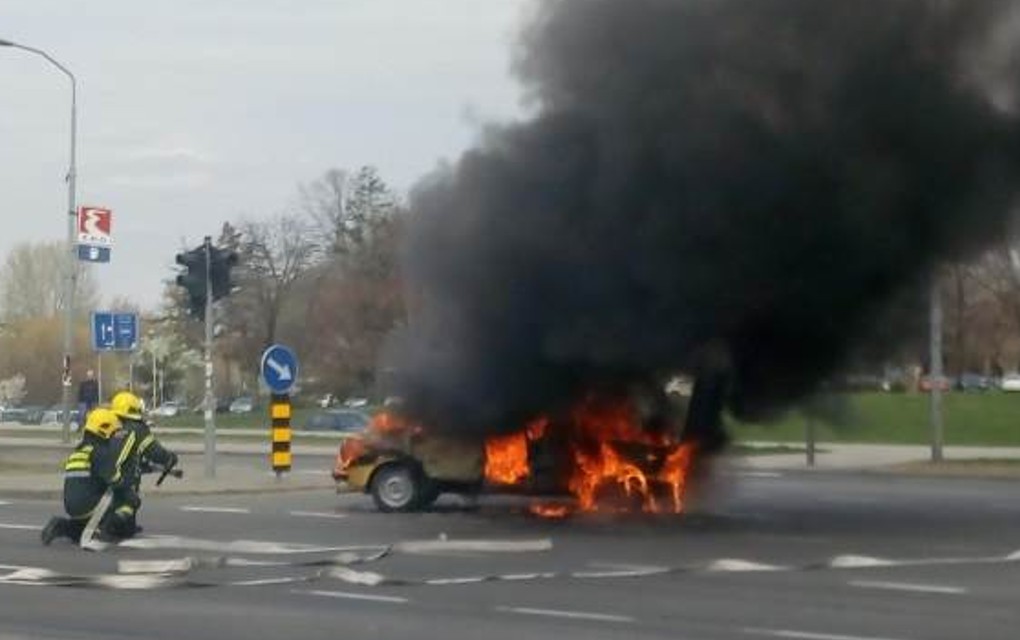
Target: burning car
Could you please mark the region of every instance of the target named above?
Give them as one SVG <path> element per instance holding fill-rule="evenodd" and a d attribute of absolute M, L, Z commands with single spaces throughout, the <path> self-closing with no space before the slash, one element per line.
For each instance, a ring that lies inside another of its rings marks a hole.
<path fill-rule="evenodd" d="M 572 495 L 575 506 L 534 504 L 532 510 L 541 515 L 566 515 L 571 511 L 642 510 L 648 512 L 678 513 L 683 510 L 685 489 L 697 443 L 682 438 L 671 422 L 651 426 L 631 401 L 591 398 L 583 400 L 564 416 L 537 418 L 518 431 L 476 438 L 431 431 L 390 412 L 377 415 L 365 433 L 345 440 L 338 451 L 333 474 L 339 492 L 367 492 L 381 512 L 410 511 L 429 507 L 442 493 L 476 494 L 494 492 L 534 495 Z"/>

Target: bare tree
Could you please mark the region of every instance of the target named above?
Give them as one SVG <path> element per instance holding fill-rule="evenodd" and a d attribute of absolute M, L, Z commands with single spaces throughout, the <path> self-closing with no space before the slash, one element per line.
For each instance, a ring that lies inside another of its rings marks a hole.
<path fill-rule="evenodd" d="M 330 169 L 319 179 L 300 188 L 301 206 L 303 212 L 312 221 L 312 229 L 316 235 L 318 244 L 329 259 L 353 256 L 367 241 L 378 225 L 391 218 L 397 206 L 397 198 L 382 179 L 375 167 L 363 166 L 352 174 L 338 169 Z"/>
<path fill-rule="evenodd" d="M 10 251 L 0 271 L 0 312 L 5 321 L 12 321 L 55 316 L 65 309 L 64 294 L 64 281 L 67 256 L 66 245 L 60 242 L 18 244 Z M 94 308 L 98 298 L 98 290 L 91 269 L 83 263 L 76 263 L 76 281 L 75 310 L 79 312 Z"/>
<path fill-rule="evenodd" d="M 277 340 L 281 319 L 287 306 L 293 300 L 297 286 L 313 264 L 318 250 L 307 224 L 302 218 L 283 215 L 267 220 L 245 220 L 236 227 L 240 262 L 237 280 L 239 290 L 223 302 L 220 315 L 222 355 L 232 361 L 238 363 L 247 378 L 256 375 L 259 356 L 263 349 Z"/>
<path fill-rule="evenodd" d="M 987 252 L 977 260 L 967 266 L 964 273 L 968 286 L 968 325 L 967 333 L 970 345 L 994 368 L 1016 368 L 1020 360 L 1020 261 L 1015 251 L 1006 242 Z"/>

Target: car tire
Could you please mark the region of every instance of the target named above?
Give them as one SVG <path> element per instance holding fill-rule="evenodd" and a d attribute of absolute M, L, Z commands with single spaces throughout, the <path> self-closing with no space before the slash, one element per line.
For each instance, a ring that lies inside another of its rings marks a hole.
<path fill-rule="evenodd" d="M 392 512 L 407 512 L 417 510 L 421 501 L 423 485 L 421 477 L 410 465 L 397 463 L 387 465 L 377 470 L 372 479 L 370 487 L 370 492 L 374 502 L 379 511 L 387 513 Z"/>

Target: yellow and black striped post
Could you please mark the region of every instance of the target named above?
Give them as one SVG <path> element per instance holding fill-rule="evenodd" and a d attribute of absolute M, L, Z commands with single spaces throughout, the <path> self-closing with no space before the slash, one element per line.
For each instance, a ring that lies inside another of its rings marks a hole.
<path fill-rule="evenodd" d="M 292 438 L 291 419 L 292 414 L 289 394 L 271 394 L 270 413 L 272 429 L 271 437 L 272 445 L 272 466 L 278 477 L 284 472 L 290 471 L 292 465 L 291 442 Z"/>

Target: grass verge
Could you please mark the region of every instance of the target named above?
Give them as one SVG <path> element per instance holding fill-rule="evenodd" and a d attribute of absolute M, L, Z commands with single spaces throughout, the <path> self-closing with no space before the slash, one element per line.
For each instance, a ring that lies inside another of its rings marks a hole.
<path fill-rule="evenodd" d="M 900 444 L 927 444 L 930 440 L 930 408 L 928 396 L 923 394 L 891 393 L 870 393 L 839 394 L 813 400 L 811 404 L 816 440 L 820 442 Z M 1020 394 L 996 392 L 981 393 L 948 393 L 943 396 L 944 443 L 948 445 L 995 446 L 1020 446 Z M 730 432 L 738 442 L 761 441 L 804 442 L 807 422 L 806 406 L 789 411 L 771 421 L 758 423 L 727 420 Z"/>

